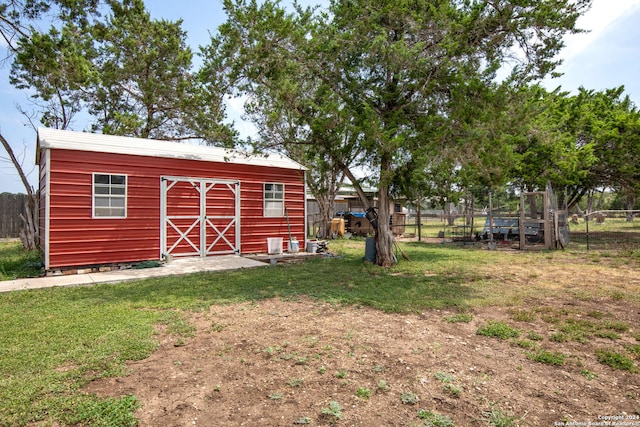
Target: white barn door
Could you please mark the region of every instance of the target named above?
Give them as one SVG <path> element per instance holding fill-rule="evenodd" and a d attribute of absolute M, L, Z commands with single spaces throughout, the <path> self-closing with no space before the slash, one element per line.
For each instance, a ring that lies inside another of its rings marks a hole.
<path fill-rule="evenodd" d="M 240 186 L 238 181 L 234 181 L 178 177 L 161 177 L 161 249 L 162 255 L 170 254 L 176 257 L 189 256 L 198 256 L 202 257 L 225 254 L 236 254 L 240 252 Z"/>

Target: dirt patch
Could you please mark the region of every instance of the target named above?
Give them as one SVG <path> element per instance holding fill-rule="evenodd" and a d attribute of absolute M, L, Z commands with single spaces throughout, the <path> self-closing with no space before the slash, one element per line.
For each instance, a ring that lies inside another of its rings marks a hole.
<path fill-rule="evenodd" d="M 458 426 L 486 426 L 491 412 L 520 420 L 511 425 L 552 426 L 560 422 L 597 422 L 604 416 L 640 414 L 640 374 L 613 369 L 597 361 L 595 348 L 612 348 L 622 351 L 626 346 L 638 344 L 639 307 L 621 300 L 572 301 L 570 305 L 551 299 L 536 301 L 517 311 L 507 308 L 476 308 L 469 323 L 450 323 L 455 311 L 435 310 L 412 315 L 387 314 L 365 307 L 341 307 L 304 298 L 297 301 L 270 300 L 226 306 L 212 306 L 209 312 L 193 314 L 192 323 L 198 328 L 194 337 L 185 339 L 159 332 L 160 348 L 147 359 L 130 363 L 130 376 L 96 381 L 88 385 L 87 392 L 111 396 L 134 394 L 143 405 L 137 414 L 142 426 L 245 426 L 290 426 L 296 424 L 362 426 L 421 426 L 420 409 L 448 416 Z M 550 340 L 564 319 L 590 318 L 593 322 L 615 321 L 631 326 L 616 339 L 591 336 L 586 342 Z M 503 340 L 475 334 L 478 328 L 490 321 L 502 320 L 521 331 L 518 339 Z M 527 358 L 536 347 L 565 355 L 563 365 L 548 365 Z M 337 401 L 341 409 L 330 404 Z"/>

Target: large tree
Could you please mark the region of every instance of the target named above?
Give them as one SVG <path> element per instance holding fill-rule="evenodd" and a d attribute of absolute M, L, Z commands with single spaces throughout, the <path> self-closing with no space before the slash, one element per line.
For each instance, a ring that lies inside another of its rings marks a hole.
<path fill-rule="evenodd" d="M 227 88 L 207 85 L 193 65 L 193 53 L 186 43 L 186 33 L 182 28 L 182 21 L 174 21 L 152 19 L 142 0 L 104 0 L 103 15 L 79 15 L 68 11 L 60 14 L 60 21 L 53 22 L 47 31 L 38 31 L 33 27 L 28 35 L 21 35 L 14 45 L 16 53 L 12 67 L 12 82 L 16 87 L 33 91 L 41 122 L 49 127 L 70 128 L 74 115 L 82 110 L 89 113 L 88 128 L 104 133 L 150 138 L 179 140 L 200 138 L 212 143 L 231 144 L 235 136 L 234 131 L 222 122 L 226 119 L 223 98 Z M 61 11 L 67 4 L 80 5 L 84 2 L 61 2 Z M 34 3 L 25 0 L 25 8 Z M 36 1 L 36 6 L 49 10 Z"/>
<path fill-rule="evenodd" d="M 358 161 L 356 140 L 359 136 L 352 128 L 347 112 L 342 110 L 342 102 L 326 83 L 319 79 L 296 58 L 305 54 L 306 38 L 316 24 L 312 9 L 296 8 L 296 13 L 290 15 L 270 1 L 260 5 L 254 2 L 239 8 L 227 1 L 230 19 L 218 29 L 219 33 L 204 50 L 205 61 L 203 69 L 224 70 L 223 77 L 211 71 L 207 75 L 223 80 L 223 85 L 233 86 L 237 95 L 245 99 L 245 117 L 253 122 L 258 129 L 259 139 L 249 141 L 259 151 L 279 151 L 308 166 L 307 185 L 318 203 L 320 214 L 318 236 L 330 237 L 335 197 L 345 178 L 343 163 L 345 158 L 350 167 Z"/>
<path fill-rule="evenodd" d="M 181 29 L 182 21 L 153 20 L 146 10 L 142 0 L 108 0 L 111 11 L 105 22 L 98 23 L 91 29 L 95 40 L 97 53 L 94 65 L 98 76 L 95 86 L 88 88 L 87 100 L 90 112 L 95 118 L 92 128 L 107 134 L 129 135 L 142 138 L 175 139 L 194 136 L 185 127 L 182 118 L 187 111 L 187 102 L 193 82 L 191 70 L 193 53 L 186 43 L 186 33 Z"/>
<path fill-rule="evenodd" d="M 555 188 L 567 188 L 568 208 L 575 206 L 586 195 L 599 189 L 613 188 L 627 199 L 627 205 L 632 206 L 640 188 L 640 144 L 640 114 L 636 107 L 624 93 L 623 87 L 597 91 L 581 88 L 573 95 L 559 89 L 549 92 L 536 85 L 521 91 L 522 97 L 517 104 L 520 125 L 511 132 L 517 157 L 512 173 L 512 183 L 521 190 L 529 191 L 543 189 L 548 182 Z"/>
<path fill-rule="evenodd" d="M 20 41 L 24 38 L 29 38 L 34 31 L 34 23 L 46 14 L 48 20 L 72 22 L 79 26 L 86 24 L 92 15 L 96 13 L 101 0 L 52 0 L 48 1 L 38 0 L 1 0 L 0 5 L 0 37 L 6 45 L 10 54 L 20 51 Z"/>
<path fill-rule="evenodd" d="M 151 19 L 142 0 L 55 0 L 50 2 L 35 0 L 13 0 L 0 3 L 0 36 L 6 41 L 12 64 L 11 83 L 17 88 L 30 91 L 35 112 L 29 114 L 29 120 L 34 128 L 38 121 L 48 127 L 63 129 L 72 127 L 74 116 L 81 112 L 88 113 L 82 127 L 105 133 L 173 140 L 199 138 L 210 143 L 232 145 L 236 135 L 231 126 L 224 124 L 225 114 L 223 99 L 226 88 L 208 84 L 209 80 L 193 69 L 191 49 L 186 45 L 186 33 L 181 29 L 182 22 Z M 7 140 L 0 133 L 0 140 L 12 159 L 16 159 Z M 13 161 L 25 184 L 26 177 L 20 164 Z M 32 188 L 24 184 L 31 199 L 37 200 Z"/>
<path fill-rule="evenodd" d="M 616 190 L 625 200 L 627 209 L 631 209 L 640 195 L 640 113 L 628 95 L 624 95 L 624 86 L 598 91 L 580 88 L 578 94 L 569 99 L 572 109 L 577 112 L 574 123 L 573 132 L 579 145 L 586 141 L 592 145 L 595 161 L 587 171 L 583 179 L 576 185 L 572 187 L 575 202 L 579 201 L 579 197 L 595 189 L 608 187 Z"/>
<path fill-rule="evenodd" d="M 389 225 L 389 189 L 397 167 L 409 159 L 423 157 L 450 144 L 467 144 L 469 152 L 473 151 L 474 139 L 467 133 L 469 120 L 491 93 L 486 88 L 495 82 L 497 69 L 514 59 L 510 83 L 514 85 L 545 76 L 555 68 L 564 33 L 575 31 L 575 21 L 590 4 L 589 0 L 462 1 L 444 0 L 366 0 L 332 1 L 328 13 L 316 13 L 311 24 L 300 28 L 295 26 L 296 19 L 283 19 L 287 14 L 278 4 L 267 1 L 258 7 L 256 1 L 229 0 L 225 3 L 231 23 L 247 9 L 271 11 L 240 28 L 233 35 L 242 55 L 254 55 L 257 66 L 244 76 L 259 83 L 273 82 L 280 86 L 276 97 L 294 104 L 301 92 L 294 75 L 289 81 L 279 76 L 292 70 L 320 81 L 338 102 L 339 110 L 349 116 L 352 132 L 358 135 L 356 149 L 360 159 L 377 171 L 379 218 L 376 234 L 377 263 L 385 267 L 393 263 L 393 238 Z M 355 185 L 365 206 L 369 203 L 346 159 L 355 154 L 341 152 L 334 160 Z M 272 26 L 272 16 L 278 17 L 283 25 Z M 293 16 L 308 12 L 297 9 Z"/>
<path fill-rule="evenodd" d="M 80 64 L 71 65 L 67 62 L 60 62 L 60 56 L 50 55 L 53 49 L 67 49 L 68 46 L 55 45 L 60 41 L 59 32 L 51 31 L 47 34 L 40 34 L 34 24 L 46 14 L 49 19 L 57 23 L 66 22 L 69 28 L 82 29 L 87 25 L 92 15 L 97 13 L 98 0 L 65 1 L 61 0 L 46 1 L 36 0 L 13 0 L 9 1 L 0 1 L 0 36 L 7 48 L 7 56 L 1 59 L 0 66 L 10 59 L 29 62 L 42 68 L 51 67 L 55 82 L 51 85 L 36 78 L 32 80 L 43 95 L 40 99 L 49 106 L 41 119 L 46 124 L 61 127 L 67 126 L 76 110 L 77 98 L 68 99 L 66 90 L 74 84 L 64 74 Z M 37 194 L 29 183 L 23 167 L 14 152 L 11 144 L 0 131 L 0 141 L 22 181 L 28 196 L 26 205 L 25 214 L 22 218 L 24 225 L 21 235 L 23 246 L 28 249 L 36 249 L 38 242 L 38 199 Z M 19 87 L 23 88 L 20 78 L 14 74 L 11 81 Z M 44 50 L 32 49 L 33 41 L 42 45 Z"/>
<path fill-rule="evenodd" d="M 513 107 L 514 115 L 518 117 L 519 125 L 510 132 L 517 158 L 511 171 L 512 185 L 520 191 L 535 191 L 544 189 L 548 183 L 554 188 L 578 188 L 597 159 L 594 155 L 592 138 L 580 131 L 579 126 L 581 112 L 574 100 L 567 92 L 563 92 L 559 89 L 549 92 L 540 86 L 534 85 L 522 89 L 515 98 Z"/>

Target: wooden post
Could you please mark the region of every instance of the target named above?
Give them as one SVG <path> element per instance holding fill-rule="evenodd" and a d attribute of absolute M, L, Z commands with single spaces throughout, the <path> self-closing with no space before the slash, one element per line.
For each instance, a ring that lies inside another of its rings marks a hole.
<path fill-rule="evenodd" d="M 544 222 L 543 227 L 545 238 L 545 248 L 550 250 L 553 249 L 553 240 L 551 222 L 551 210 L 550 195 L 548 189 L 545 189 L 544 196 L 543 207 L 544 205 L 544 212 L 543 216 Z"/>
<path fill-rule="evenodd" d="M 520 198 L 520 208 L 519 231 L 519 249 L 524 251 L 526 242 L 525 225 L 525 193 L 521 193 Z"/>

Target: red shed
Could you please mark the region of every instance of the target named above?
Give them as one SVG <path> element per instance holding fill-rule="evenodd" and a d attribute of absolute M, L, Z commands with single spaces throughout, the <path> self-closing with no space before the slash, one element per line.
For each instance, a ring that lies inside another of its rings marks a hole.
<path fill-rule="evenodd" d="M 267 252 L 267 238 L 283 238 L 285 251 L 289 239 L 287 215 L 292 235 L 304 249 L 306 207 L 304 166 L 280 155 L 258 156 L 221 148 L 172 142 L 47 129 L 38 129 L 36 162 L 40 168 L 40 240 L 44 255 L 45 269 L 135 262 L 162 259 L 168 255 L 204 257 L 221 254 L 242 254 Z"/>

